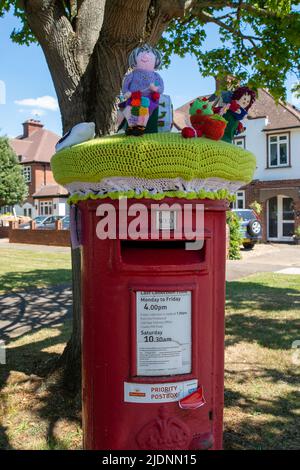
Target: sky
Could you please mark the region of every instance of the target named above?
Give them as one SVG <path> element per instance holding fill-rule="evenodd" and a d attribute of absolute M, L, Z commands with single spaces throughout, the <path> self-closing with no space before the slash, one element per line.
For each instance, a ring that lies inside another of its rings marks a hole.
<path fill-rule="evenodd" d="M 18 21 L 11 13 L 0 19 L 0 134 L 14 137 L 22 133 L 22 122 L 31 118 L 41 120 L 47 129 L 61 135 L 61 120 L 54 87 L 42 50 L 38 45 L 21 46 L 12 42 L 10 38 L 11 31 L 18 26 Z M 211 93 L 215 90 L 215 81 L 213 77 L 206 78 L 202 77 L 195 59 L 189 55 L 182 59 L 174 56 L 171 61 L 170 68 L 160 71 L 165 84 L 165 92 L 170 95 L 175 109 L 183 104 L 199 95 Z M 210 48 L 216 47 L 218 43 L 218 28 L 214 25 L 208 25 L 208 36 L 205 47 Z M 293 76 L 287 78 L 288 100 L 294 104 L 300 105 L 299 101 L 295 100 L 290 93 L 291 86 L 296 81 Z"/>

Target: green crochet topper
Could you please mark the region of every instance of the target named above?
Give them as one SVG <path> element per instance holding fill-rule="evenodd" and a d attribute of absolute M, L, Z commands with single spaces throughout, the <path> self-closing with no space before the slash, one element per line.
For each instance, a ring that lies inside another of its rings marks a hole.
<path fill-rule="evenodd" d="M 118 135 L 99 138 L 62 150 L 53 156 L 51 162 L 52 171 L 56 180 L 59 184 L 65 185 L 71 194 L 70 200 L 74 202 L 80 199 L 109 197 L 116 198 L 120 196 L 160 199 L 166 196 L 196 198 L 229 198 L 241 186 L 251 181 L 255 170 L 256 162 L 254 155 L 247 151 L 233 145 L 204 138 L 196 139 L 182 139 L 181 135 L 176 133 L 162 133 L 158 134 L 146 134 L 138 140 L 134 137 Z"/>

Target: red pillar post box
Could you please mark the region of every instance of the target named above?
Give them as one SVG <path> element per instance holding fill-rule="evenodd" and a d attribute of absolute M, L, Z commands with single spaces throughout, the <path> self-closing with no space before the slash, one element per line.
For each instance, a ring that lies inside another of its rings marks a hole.
<path fill-rule="evenodd" d="M 83 201 L 79 203 L 82 228 L 82 293 L 83 297 L 82 320 L 84 445 L 86 449 L 123 450 L 145 449 L 150 450 L 222 449 L 222 433 L 224 354 L 225 242 L 225 215 L 228 204 L 223 200 L 163 200 L 171 205 L 175 202 L 180 208 L 189 203 L 195 215 L 196 204 L 204 204 L 204 242 L 201 249 L 186 250 L 185 239 L 175 240 L 171 229 L 167 239 L 150 239 L 150 235 L 141 240 L 132 240 L 123 232 L 119 234 L 119 201 L 106 200 L 100 201 Z M 116 211 L 116 239 L 98 239 L 99 207 L 109 202 Z M 138 202 L 146 205 L 150 220 L 151 205 L 158 202 L 143 199 Z M 128 208 L 137 201 L 128 199 Z"/>

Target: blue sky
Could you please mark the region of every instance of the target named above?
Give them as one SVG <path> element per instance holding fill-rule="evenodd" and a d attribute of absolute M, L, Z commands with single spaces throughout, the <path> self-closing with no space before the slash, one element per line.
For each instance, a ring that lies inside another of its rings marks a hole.
<path fill-rule="evenodd" d="M 46 127 L 56 133 L 61 135 L 61 121 L 55 92 L 47 65 L 40 47 L 36 45 L 26 46 L 17 45 L 10 40 L 10 34 L 13 29 L 18 26 L 18 20 L 11 13 L 0 19 L 0 80 L 5 83 L 6 93 L 6 103 L 1 105 L 1 82 L 0 83 L 0 134 L 5 134 L 11 137 L 18 135 L 22 132 L 21 123 L 30 118 L 40 119 Z M 175 108 L 183 104 L 196 96 L 214 91 L 214 78 L 202 78 L 195 59 L 189 56 L 181 59 L 176 56 L 172 58 L 171 66 L 167 69 L 160 72 L 164 80 L 166 93 L 170 94 Z M 207 48 L 216 47 L 218 38 L 217 29 L 214 25 L 209 25 L 208 30 Z M 296 79 L 290 76 L 287 81 L 288 91 Z M 288 99 L 292 101 L 291 93 L 288 93 Z"/>

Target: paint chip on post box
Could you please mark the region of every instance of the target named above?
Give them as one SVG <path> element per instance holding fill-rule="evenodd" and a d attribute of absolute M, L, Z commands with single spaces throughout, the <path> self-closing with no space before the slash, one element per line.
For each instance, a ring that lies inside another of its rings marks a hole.
<path fill-rule="evenodd" d="M 191 322 L 191 291 L 181 292 L 136 292 L 136 315 L 137 337 L 136 336 L 137 372 L 137 376 L 159 376 L 191 373 L 192 361 L 191 353 L 192 349 Z"/>
<path fill-rule="evenodd" d="M 197 390 L 198 384 L 198 379 L 193 379 L 188 381 L 167 383 L 144 384 L 142 383 L 132 383 L 124 382 L 124 401 L 134 403 L 159 403 L 176 402 L 186 397 Z"/>

